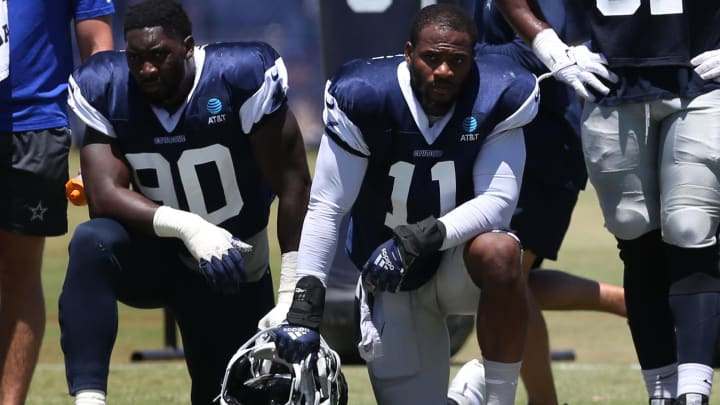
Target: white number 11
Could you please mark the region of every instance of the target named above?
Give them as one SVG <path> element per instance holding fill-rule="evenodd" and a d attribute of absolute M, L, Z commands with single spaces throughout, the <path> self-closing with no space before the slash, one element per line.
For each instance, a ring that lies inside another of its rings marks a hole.
<path fill-rule="evenodd" d="M 415 166 L 410 163 L 400 161 L 392 165 L 389 171 L 389 176 L 394 178 L 391 197 L 392 205 L 392 212 L 386 213 L 385 225 L 392 229 L 399 225 L 407 224 L 407 203 L 409 198 L 410 186 Z M 443 215 L 455 207 L 456 201 L 456 188 L 455 167 L 453 161 L 441 161 L 434 164 L 431 170 L 432 180 L 438 182 L 440 201 L 440 215 Z M 426 198 L 429 196 L 414 196 L 414 198 Z"/>
<path fill-rule="evenodd" d="M 635 13 L 640 6 L 642 0 L 596 0 L 597 8 L 606 16 L 616 16 L 631 15 Z M 650 0 L 650 9 L 652 15 L 683 14 L 683 0 Z"/>

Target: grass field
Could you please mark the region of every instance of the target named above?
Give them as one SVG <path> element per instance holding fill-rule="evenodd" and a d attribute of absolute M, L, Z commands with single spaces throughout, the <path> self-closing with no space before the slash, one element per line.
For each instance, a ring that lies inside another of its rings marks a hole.
<path fill-rule="evenodd" d="M 553 349 L 574 349 L 578 358 L 572 362 L 554 362 L 553 367 L 561 403 L 574 404 L 643 404 L 647 401 L 628 330 L 624 319 L 608 313 L 574 312 L 546 312 Z M 109 403 L 113 405 L 138 404 L 189 404 L 189 380 L 183 361 L 142 362 L 138 363 L 129 362 L 133 350 L 161 348 L 163 342 L 162 327 L 162 312 L 158 310 L 135 310 L 121 305 L 119 334 L 112 359 L 109 394 Z M 621 283 L 621 267 L 612 238 L 603 226 L 593 190 L 588 190 L 582 194 L 558 262 L 547 262 L 548 267 L 567 270 L 576 274 L 612 283 Z M 57 320 L 57 302 L 67 262 L 67 248 L 68 236 L 48 240 L 44 265 L 44 282 L 48 313 L 47 329 L 39 363 L 31 389 L 27 404 L 69 404 L 73 401 L 67 396 Z M 349 380 L 351 405 L 374 404 L 368 379 L 363 366 L 348 366 L 343 369 Z M 453 358 L 453 373 L 466 361 L 480 355 L 475 339 L 471 338 Z M 71 229 L 78 223 L 87 218 L 85 208 L 70 207 Z M 518 391 L 517 404 L 526 404 L 524 390 L 521 386 Z M 71 164 L 71 174 L 77 169 L 77 161 L 74 157 Z M 277 264 L 276 250 L 274 260 Z"/>

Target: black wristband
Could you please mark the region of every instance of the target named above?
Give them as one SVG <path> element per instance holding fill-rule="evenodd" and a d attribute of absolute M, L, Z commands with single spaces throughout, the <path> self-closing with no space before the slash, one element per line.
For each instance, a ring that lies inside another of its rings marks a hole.
<path fill-rule="evenodd" d="M 397 226 L 393 231 L 395 237 L 401 245 L 405 254 L 410 257 L 404 258 L 411 261 L 420 256 L 434 252 L 440 249 L 445 238 L 446 232 L 445 228 L 442 222 L 431 216 L 417 223 Z"/>
<path fill-rule="evenodd" d="M 318 330 L 321 323 L 324 310 L 325 298 L 325 288 L 322 283 L 317 277 L 311 276 L 305 276 L 296 283 L 293 300 L 287 315 L 287 320 L 289 324 L 303 326 L 311 329 Z"/>

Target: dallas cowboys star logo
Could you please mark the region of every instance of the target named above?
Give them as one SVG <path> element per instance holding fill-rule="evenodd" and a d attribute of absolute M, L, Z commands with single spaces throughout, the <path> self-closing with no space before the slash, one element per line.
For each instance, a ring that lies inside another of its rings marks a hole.
<path fill-rule="evenodd" d="M 32 215 L 31 216 L 30 221 L 38 220 L 40 221 L 44 221 L 44 214 L 49 209 L 42 206 L 42 201 L 38 201 L 38 205 L 34 207 L 28 206 L 26 207 L 31 211 Z"/>

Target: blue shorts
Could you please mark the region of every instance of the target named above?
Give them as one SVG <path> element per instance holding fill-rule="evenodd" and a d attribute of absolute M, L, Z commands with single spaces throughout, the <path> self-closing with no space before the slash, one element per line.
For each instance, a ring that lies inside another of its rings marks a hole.
<path fill-rule="evenodd" d="M 0 183 L 5 191 L 0 199 L 0 228 L 27 235 L 44 236 L 57 236 L 67 233 L 67 202 L 64 185 L 68 179 L 68 156 L 71 143 L 70 130 L 65 127 L 10 133 L 0 133 Z"/>
<path fill-rule="evenodd" d="M 519 198 L 518 205 L 511 221 L 511 229 L 520 239 L 525 250 L 531 251 L 540 259 L 556 260 L 559 249 L 569 226 L 573 210 L 577 201 L 579 190 L 574 190 L 550 186 L 535 181 L 531 178 L 525 178 L 523 182 Z"/>

